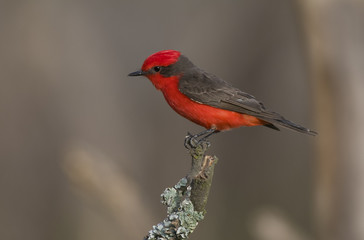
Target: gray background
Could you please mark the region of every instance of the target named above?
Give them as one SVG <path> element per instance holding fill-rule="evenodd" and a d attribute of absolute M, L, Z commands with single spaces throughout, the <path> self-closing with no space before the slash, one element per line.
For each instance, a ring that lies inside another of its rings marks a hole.
<path fill-rule="evenodd" d="M 188 172 L 190 159 L 182 144 L 187 131 L 196 132 L 203 130 L 174 112 L 146 78 L 127 78 L 128 73 L 139 69 L 147 56 L 159 50 L 178 49 L 201 68 L 213 73 L 263 101 L 267 107 L 304 126 L 316 129 L 313 92 L 314 84 L 310 79 L 307 47 L 304 29 L 298 8 L 294 1 L 283 0 L 205 1 L 112 1 L 82 1 L 35 1 L 0 1 L 0 82 L 0 151 L 0 239 L 47 239 L 141 239 L 152 226 L 165 218 L 165 208 L 159 203 L 159 196 L 165 187 L 172 186 Z M 315 138 L 286 130 L 279 132 L 261 127 L 238 129 L 213 136 L 210 153 L 219 157 L 205 219 L 190 239 L 316 239 L 317 233 L 314 200 L 315 176 Z"/>

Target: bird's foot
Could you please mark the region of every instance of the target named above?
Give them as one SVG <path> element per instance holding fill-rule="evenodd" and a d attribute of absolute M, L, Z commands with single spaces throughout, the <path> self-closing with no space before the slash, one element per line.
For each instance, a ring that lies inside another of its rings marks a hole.
<path fill-rule="evenodd" d="M 184 145 L 187 149 L 195 149 L 199 146 L 202 145 L 206 145 L 207 148 L 210 147 L 211 144 L 210 143 L 205 136 L 199 139 L 200 135 L 192 135 L 192 134 L 188 132 L 185 138 Z"/>

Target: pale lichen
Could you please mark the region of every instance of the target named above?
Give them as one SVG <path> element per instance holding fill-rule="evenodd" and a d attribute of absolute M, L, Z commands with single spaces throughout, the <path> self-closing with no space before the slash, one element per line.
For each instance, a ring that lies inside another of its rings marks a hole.
<path fill-rule="evenodd" d="M 190 199 L 191 193 L 191 187 L 187 185 L 188 181 L 187 178 L 182 178 L 174 187 L 165 189 L 165 190 L 161 195 L 161 202 L 167 206 L 167 210 L 168 216 L 160 223 L 153 226 L 149 233 L 144 239 L 153 240 L 178 239 L 186 239 L 190 233 L 192 233 L 198 224 L 198 222 L 202 220 L 204 216 L 202 212 L 198 212 L 194 210 L 194 206 Z"/>
<path fill-rule="evenodd" d="M 168 188 L 161 194 L 161 202 L 167 206 L 167 217 L 163 221 L 152 228 L 144 239 L 149 240 L 163 240 L 172 239 L 176 240 L 185 239 L 194 231 L 198 224 L 204 217 L 207 200 L 212 181 L 214 167 L 217 161 L 217 157 L 205 156 L 205 152 L 210 146 L 209 142 L 205 140 L 201 140 L 194 145 L 186 144 L 184 145 L 187 147 L 192 158 L 191 170 L 186 177 L 181 179 L 174 187 Z"/>

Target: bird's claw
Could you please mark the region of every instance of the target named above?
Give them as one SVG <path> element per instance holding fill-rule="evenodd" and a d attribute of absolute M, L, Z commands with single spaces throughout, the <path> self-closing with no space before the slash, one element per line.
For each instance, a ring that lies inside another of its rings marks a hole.
<path fill-rule="evenodd" d="M 188 132 L 185 138 L 184 145 L 187 149 L 195 149 L 200 145 L 204 144 L 208 145 L 206 147 L 208 148 L 210 146 L 210 142 L 204 137 L 200 139 L 197 138 L 200 136 L 196 135 L 192 135 L 192 134 Z"/>
<path fill-rule="evenodd" d="M 189 149 L 196 148 L 198 144 L 197 137 L 196 135 L 192 135 L 192 134 L 188 132 L 185 138 L 184 144 L 185 148 Z"/>

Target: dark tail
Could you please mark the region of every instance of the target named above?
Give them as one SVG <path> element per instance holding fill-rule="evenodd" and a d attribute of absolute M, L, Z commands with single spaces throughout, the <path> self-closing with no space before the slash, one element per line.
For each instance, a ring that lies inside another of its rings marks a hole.
<path fill-rule="evenodd" d="M 264 118 L 261 119 L 267 122 L 267 124 L 263 126 L 265 126 L 276 130 L 280 130 L 279 129 L 276 125 L 278 125 L 295 131 L 298 132 L 314 136 L 318 134 L 318 133 L 312 130 L 306 128 L 290 121 L 286 119 L 279 115 L 280 114 L 275 113 L 276 115 L 276 117 L 272 119 Z"/>

